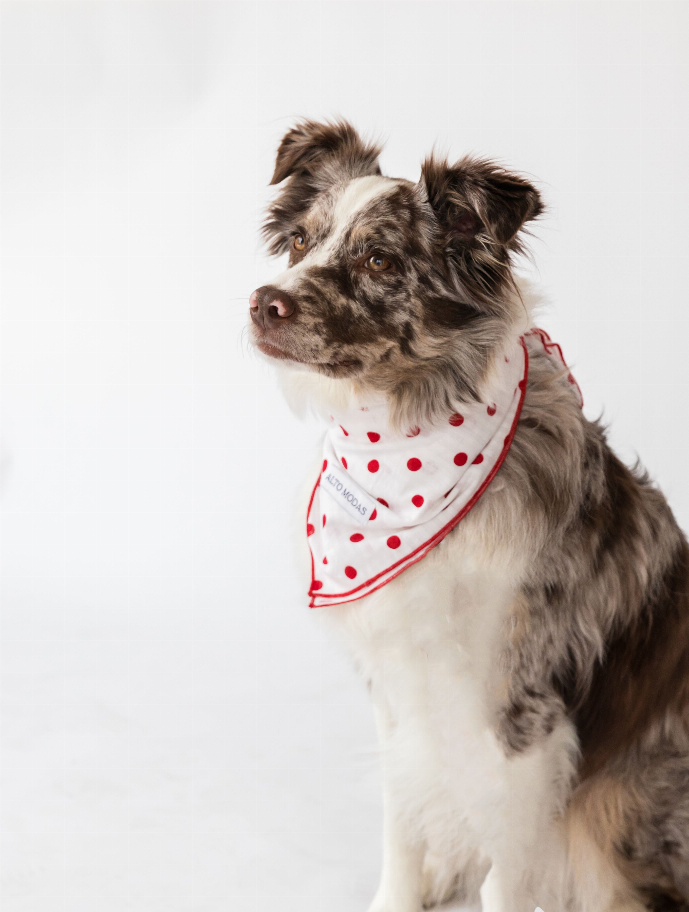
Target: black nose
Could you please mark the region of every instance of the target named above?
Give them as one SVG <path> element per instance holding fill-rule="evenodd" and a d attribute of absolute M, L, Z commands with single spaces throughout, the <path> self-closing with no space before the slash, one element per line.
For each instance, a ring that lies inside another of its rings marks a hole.
<path fill-rule="evenodd" d="M 254 323 L 267 329 L 283 324 L 296 314 L 296 305 L 288 293 L 273 286 L 261 286 L 250 295 L 250 314 Z"/>

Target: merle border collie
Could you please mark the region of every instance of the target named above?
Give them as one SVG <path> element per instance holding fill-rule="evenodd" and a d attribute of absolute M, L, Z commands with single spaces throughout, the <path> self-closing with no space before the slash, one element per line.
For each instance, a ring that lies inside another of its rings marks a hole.
<path fill-rule="evenodd" d="M 485 489 L 425 553 L 379 587 L 364 588 L 316 609 L 345 641 L 370 691 L 379 730 L 384 784 L 384 857 L 381 881 L 369 912 L 413 912 L 455 898 L 481 903 L 485 912 L 588 912 L 689 910 L 689 555 L 686 541 L 663 495 L 642 471 L 626 467 L 610 450 L 602 425 L 584 417 L 569 374 L 532 326 L 534 295 L 512 270 L 528 224 L 543 211 L 539 192 L 528 180 L 489 161 L 469 156 L 453 164 L 432 156 L 423 163 L 419 183 L 381 175 L 378 149 L 347 123 L 303 121 L 283 136 L 271 183 L 280 186 L 262 228 L 271 254 L 289 254 L 287 268 L 249 299 L 252 344 L 278 367 L 291 402 L 309 405 L 326 419 L 383 402 L 392 457 L 413 429 L 442 427 L 460 410 L 485 403 L 509 352 L 523 344 L 529 367 L 510 438 Z M 311 502 L 321 480 L 321 456 L 308 488 Z M 311 605 L 319 593 L 311 549 Z M 390 521 L 410 530 L 415 520 L 391 513 Z"/>

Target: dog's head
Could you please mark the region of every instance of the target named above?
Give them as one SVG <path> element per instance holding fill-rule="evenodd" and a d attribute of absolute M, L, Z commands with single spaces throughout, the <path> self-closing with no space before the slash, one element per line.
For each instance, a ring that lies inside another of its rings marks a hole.
<path fill-rule="evenodd" d="M 255 290 L 250 299 L 252 340 L 264 354 L 330 378 L 348 379 L 357 387 L 387 394 L 395 416 L 401 419 L 429 417 L 451 407 L 456 400 L 476 399 L 492 357 L 524 316 L 510 271 L 510 257 L 521 250 L 519 235 L 523 225 L 543 211 L 538 193 L 526 180 L 485 160 L 468 157 L 453 165 L 430 156 L 424 163 L 419 184 L 382 176 L 378 163 L 379 147 L 365 142 L 347 122 L 321 123 L 306 121 L 289 131 L 281 141 L 271 184 L 283 184 L 267 215 L 263 231 L 272 254 L 290 253 L 288 267 L 268 285 Z"/>

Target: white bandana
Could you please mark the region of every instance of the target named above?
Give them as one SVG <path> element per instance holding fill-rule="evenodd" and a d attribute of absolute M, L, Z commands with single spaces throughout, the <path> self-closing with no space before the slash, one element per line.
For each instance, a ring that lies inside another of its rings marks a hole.
<path fill-rule="evenodd" d="M 312 579 L 309 592 L 311 608 L 353 601 L 371 593 L 424 557 L 472 508 L 495 475 L 509 450 L 522 406 L 528 374 L 528 353 L 523 336 L 506 355 L 485 403 L 462 404 L 443 424 L 409 428 L 406 433 L 390 429 L 386 403 L 371 403 L 334 414 L 324 440 L 322 469 L 313 491 L 307 514 L 307 533 L 312 559 Z M 560 350 L 541 329 L 526 334 L 538 338 L 548 354 L 555 355 L 565 364 Z"/>

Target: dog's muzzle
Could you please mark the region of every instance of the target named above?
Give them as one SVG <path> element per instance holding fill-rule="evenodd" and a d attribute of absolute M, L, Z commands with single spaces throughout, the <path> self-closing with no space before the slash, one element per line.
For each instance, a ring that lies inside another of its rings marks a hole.
<path fill-rule="evenodd" d="M 267 285 L 256 289 L 251 295 L 249 301 L 251 318 L 254 324 L 265 331 L 269 331 L 283 326 L 295 316 L 297 309 L 295 303 L 288 293 L 273 286 Z"/>

